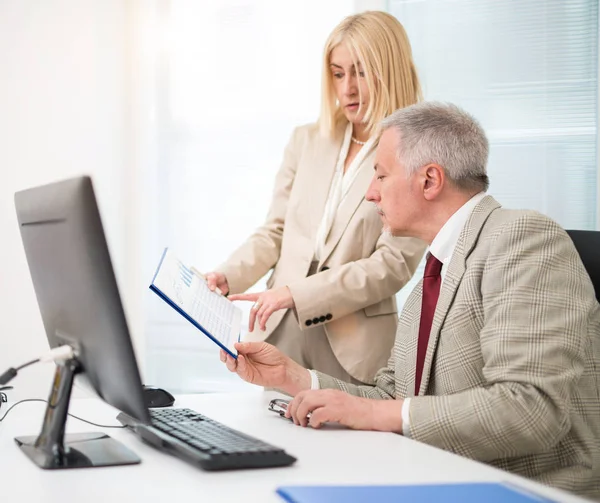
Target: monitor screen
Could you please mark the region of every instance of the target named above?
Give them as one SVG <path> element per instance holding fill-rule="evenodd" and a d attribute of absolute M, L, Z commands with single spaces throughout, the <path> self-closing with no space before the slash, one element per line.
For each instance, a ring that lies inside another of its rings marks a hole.
<path fill-rule="evenodd" d="M 104 401 L 141 422 L 149 423 L 149 414 L 144 402 L 142 385 L 98 209 L 91 178 L 80 177 L 22 191 L 15 194 L 15 203 L 23 244 L 46 334 L 51 347 L 68 344 L 75 348 L 80 365 L 80 375 L 84 376 L 94 390 Z"/>

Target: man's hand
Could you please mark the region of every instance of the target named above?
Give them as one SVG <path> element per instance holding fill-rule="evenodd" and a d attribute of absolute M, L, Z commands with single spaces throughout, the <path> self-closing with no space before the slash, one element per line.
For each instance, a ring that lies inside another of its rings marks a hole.
<path fill-rule="evenodd" d="M 286 417 L 291 417 L 296 425 L 305 426 L 309 425 L 315 428 L 320 428 L 325 422 L 334 422 L 358 430 L 372 430 L 402 433 L 402 421 L 401 412 L 403 400 L 380 400 L 357 397 L 338 390 L 325 389 L 299 392 L 290 403 L 286 412 Z"/>
<path fill-rule="evenodd" d="M 220 353 L 220 358 L 231 372 L 235 372 L 244 380 L 253 384 L 280 389 L 293 396 L 302 390 L 311 389 L 311 379 L 308 370 L 301 366 L 270 344 L 263 342 L 235 343 L 238 354 L 237 360 L 223 350 Z"/>
<path fill-rule="evenodd" d="M 259 328 L 264 331 L 266 330 L 266 324 L 268 319 L 275 311 L 283 309 L 293 308 L 295 304 L 288 286 L 284 286 L 276 289 L 269 290 L 259 293 L 240 294 L 230 295 L 229 300 L 234 301 L 239 300 L 254 301 L 255 303 L 251 310 L 249 320 L 249 332 L 254 331 L 255 321 L 258 322 Z"/>
<path fill-rule="evenodd" d="M 226 277 L 223 273 L 217 272 L 210 272 L 205 275 L 205 277 L 208 286 L 211 291 L 215 291 L 217 287 L 221 291 L 222 295 L 227 295 L 229 291 L 228 283 Z"/>

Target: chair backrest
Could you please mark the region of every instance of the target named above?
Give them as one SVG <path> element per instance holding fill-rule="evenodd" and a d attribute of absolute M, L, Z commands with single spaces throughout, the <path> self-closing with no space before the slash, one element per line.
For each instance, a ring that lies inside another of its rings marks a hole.
<path fill-rule="evenodd" d="M 600 301 L 600 231 L 574 230 L 566 230 L 571 238 L 590 277 L 594 287 L 597 299 Z"/>

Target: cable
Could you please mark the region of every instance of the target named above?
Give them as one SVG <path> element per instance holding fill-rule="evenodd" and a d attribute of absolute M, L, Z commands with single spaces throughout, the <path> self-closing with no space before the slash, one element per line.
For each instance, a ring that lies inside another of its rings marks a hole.
<path fill-rule="evenodd" d="M 36 359 L 32 360 L 20 366 L 15 368 L 15 371 L 18 371 L 24 368 L 40 361 L 40 357 Z"/>
<path fill-rule="evenodd" d="M 89 424 L 95 426 L 104 428 L 108 428 L 121 429 L 127 427 L 124 425 L 104 425 L 98 424 L 93 422 L 79 417 L 74 415 L 75 414 L 68 413 L 68 415 L 78 420 Z"/>
<path fill-rule="evenodd" d="M 9 368 L 8 370 L 1 375 L 0 376 L 0 385 L 3 385 L 11 381 L 17 374 L 17 370 L 14 368 Z"/>
<path fill-rule="evenodd" d="M 0 375 L 0 385 L 5 385 L 16 376 L 19 370 L 39 362 L 57 361 L 68 360 L 75 357 L 75 353 L 72 347 L 68 345 L 64 345 L 53 349 L 38 358 L 25 363 L 15 368 L 12 367 Z M 79 417 L 71 413 L 67 413 L 68 416 L 91 425 L 104 428 L 126 428 L 122 425 L 102 425 Z M 45 399 L 23 399 L 10 406 L 0 419 L 1 423 L 11 410 L 19 404 L 27 402 L 40 402 L 49 403 Z M 0 405 L 6 401 L 4 393 L 0 393 Z M 5 390 L 12 389 L 12 386 L 0 386 L 0 390 Z"/>
<path fill-rule="evenodd" d="M 98 424 L 93 422 L 79 417 L 70 413 L 66 413 L 71 417 L 78 420 L 89 424 L 95 426 L 105 428 L 115 428 L 120 429 L 126 427 L 123 425 L 104 425 Z M 2 422 L 11 410 L 18 405 L 22 403 L 29 402 L 41 402 L 48 403 L 47 400 L 41 399 L 24 399 L 17 402 L 12 405 L 8 409 L 0 419 L 0 422 Z"/>
<path fill-rule="evenodd" d="M 74 351 L 72 347 L 68 345 L 64 345 L 53 349 L 36 359 L 30 361 L 16 368 L 12 367 L 0 375 L 0 385 L 4 385 L 11 381 L 17 374 L 19 370 L 38 362 L 42 362 L 62 360 L 67 360 L 74 357 Z"/>
<path fill-rule="evenodd" d="M 19 370 L 39 362 L 60 361 L 69 360 L 75 357 L 75 350 L 68 344 L 52 349 L 40 357 L 15 368 L 11 367 L 7 371 L 0 375 L 0 390 L 5 390 L 12 389 L 12 386 L 1 386 L 6 384 L 16 376 Z M 91 425 L 104 428 L 126 428 L 122 425 L 101 425 L 74 415 L 75 414 L 67 413 L 68 416 Z M 0 419 L 1 423 L 11 410 L 19 404 L 27 402 L 41 402 L 48 403 L 48 401 L 43 399 L 24 399 L 12 404 Z M 0 406 L 2 401 L 7 402 L 1 399 L 7 396 L 2 392 L 0 395 Z"/>

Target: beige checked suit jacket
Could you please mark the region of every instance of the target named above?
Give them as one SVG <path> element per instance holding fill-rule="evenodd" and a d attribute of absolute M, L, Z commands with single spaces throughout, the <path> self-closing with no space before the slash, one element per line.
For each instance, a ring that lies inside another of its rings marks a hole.
<path fill-rule="evenodd" d="M 410 402 L 410 436 L 415 439 L 581 495 L 600 499 L 600 309 L 590 280 L 571 241 L 565 231 L 550 219 L 536 212 L 504 209 L 488 195 L 476 207 L 462 232 L 442 285 L 431 332 L 420 391 Z M 422 290 L 421 282 L 411 294 L 401 315 L 395 345 L 387 367 L 378 372 L 375 387 L 349 385 L 318 373 L 321 387 L 339 388 L 357 395 L 383 399 L 410 397 L 414 396 L 415 368 Z"/>
<path fill-rule="evenodd" d="M 272 269 L 272 273 L 267 283 L 269 289 L 288 285 L 295 302 L 295 314 L 301 329 L 323 325 L 335 356 L 348 373 L 362 382 L 373 383 L 375 373 L 386 364 L 393 346 L 397 324 L 395 293 L 410 280 L 427 246 L 422 241 L 409 238 L 394 238 L 381 234 L 382 224 L 373 205 L 364 199 L 373 174 L 374 152 L 365 159 L 354 183 L 338 210 L 318 265 L 318 274 L 306 277 L 314 255 L 317 230 L 322 218 L 346 125 L 341 124 L 334 139 L 323 138 L 315 125 L 302 126 L 296 129 L 286 149 L 282 166 L 277 175 L 271 206 L 265 223 L 223 264 L 215 270 L 225 273 L 231 293 L 242 293 Z M 287 310 L 279 310 L 271 316 L 265 333 L 255 329 L 245 340 L 264 340 L 276 329 Z"/>

